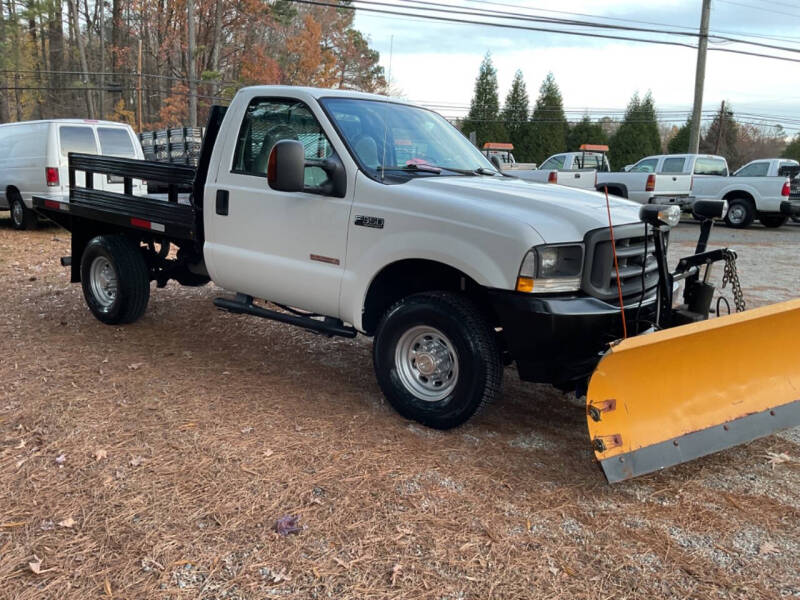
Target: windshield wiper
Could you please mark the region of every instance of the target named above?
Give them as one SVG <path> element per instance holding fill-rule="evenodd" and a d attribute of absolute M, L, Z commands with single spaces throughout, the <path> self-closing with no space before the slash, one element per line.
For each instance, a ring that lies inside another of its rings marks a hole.
<path fill-rule="evenodd" d="M 474 170 L 474 173 L 481 175 L 487 175 L 492 176 L 503 173 L 501 173 L 495 170 L 485 169 L 487 168 L 482 167 L 478 167 L 478 168 Z"/>
<path fill-rule="evenodd" d="M 413 163 L 400 167 L 386 167 L 379 165 L 375 168 L 379 171 L 410 172 L 427 172 L 437 174 L 441 173 L 442 168 L 426 164 L 417 164 Z"/>

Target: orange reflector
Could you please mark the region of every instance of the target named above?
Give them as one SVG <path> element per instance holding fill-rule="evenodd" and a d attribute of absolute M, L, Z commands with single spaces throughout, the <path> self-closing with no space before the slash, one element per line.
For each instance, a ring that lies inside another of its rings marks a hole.
<path fill-rule="evenodd" d="M 524 277 L 518 277 L 516 287 L 516 291 L 523 292 L 532 292 L 534 287 L 534 281 L 532 278 Z"/>

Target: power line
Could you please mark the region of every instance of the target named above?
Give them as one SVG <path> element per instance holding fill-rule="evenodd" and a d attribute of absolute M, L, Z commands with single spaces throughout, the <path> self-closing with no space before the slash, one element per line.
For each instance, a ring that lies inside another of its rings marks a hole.
<path fill-rule="evenodd" d="M 490 11 L 475 9 L 460 10 L 452 5 L 438 3 L 427 0 L 401 0 L 414 5 L 413 9 L 441 12 L 449 14 L 460 14 L 474 16 L 487 16 L 493 18 L 509 18 L 519 20 L 592 28 L 611 29 L 625 31 L 645 33 L 656 33 L 666 35 L 675 35 L 699 38 L 700 34 L 695 31 L 680 32 L 662 29 L 636 27 L 575 20 L 571 19 L 556 19 L 549 17 L 541 17 L 503 11 Z M 715 38 L 729 42 L 745 44 L 791 52 L 800 53 L 800 48 L 794 48 L 716 35 Z M 370 0 L 356 0 L 354 1 L 375 5 L 399 6 L 384 2 L 378 2 Z"/>
<path fill-rule="evenodd" d="M 430 20 L 478 26 L 484 26 L 527 31 L 536 31 L 583 37 L 618 40 L 689 48 L 696 49 L 692 44 L 673 41 L 645 39 L 625 36 L 617 36 L 605 34 L 582 32 L 559 29 L 518 25 L 505 23 L 481 22 L 458 18 L 433 15 L 421 15 L 346 4 L 336 4 L 314 0 L 287 0 L 290 2 L 307 5 L 328 7 L 354 11 L 359 10 L 366 12 L 406 17 L 413 16 Z M 800 59 L 766 54 L 742 50 L 719 48 L 710 48 L 709 51 L 725 52 L 797 63 L 800 63 Z M 371 2 L 371 4 L 380 4 L 394 8 L 400 8 L 396 6 L 382 3 Z M 350 1 L 364 3 L 368 0 L 352 0 Z"/>
<path fill-rule="evenodd" d="M 773 9 L 745 4 L 729 0 L 716 0 L 723 3 L 760 11 L 768 12 L 774 14 L 789 16 L 793 17 L 800 18 L 800 14 L 796 13 L 790 13 L 779 11 Z"/>
<path fill-rule="evenodd" d="M 667 24 L 657 22 L 606 16 L 594 14 L 549 9 L 531 8 L 516 4 L 484 0 L 465 0 L 463 1 L 485 5 L 500 6 L 522 10 L 587 17 L 605 20 L 661 26 L 666 26 L 681 29 L 696 31 L 696 26 L 692 26 L 680 25 L 671 23 Z M 799 37 L 773 36 L 769 36 L 760 34 L 736 31 L 716 30 L 711 30 L 712 35 L 719 33 L 735 35 L 742 35 L 746 37 L 754 37 L 785 41 L 800 41 Z M 776 4 L 782 4 L 793 8 L 795 6 L 783 3 L 773 2 Z"/>

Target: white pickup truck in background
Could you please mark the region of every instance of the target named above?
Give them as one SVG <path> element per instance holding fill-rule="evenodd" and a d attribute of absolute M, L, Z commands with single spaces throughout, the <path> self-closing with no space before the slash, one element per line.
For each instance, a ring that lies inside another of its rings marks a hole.
<path fill-rule="evenodd" d="M 610 167 L 606 156 L 607 146 L 597 147 L 595 151 L 588 145 L 583 145 L 581 151 L 560 153 L 547 158 L 538 169 L 526 170 L 516 170 L 513 175 L 527 181 L 558 184 L 566 186 L 589 190 L 596 190 L 597 171 L 610 171 Z"/>
<path fill-rule="evenodd" d="M 692 176 L 678 172 L 674 173 L 659 173 L 652 164 L 643 159 L 634 165 L 626 167 L 623 172 L 597 173 L 596 190 L 601 191 L 607 190 L 609 194 L 629 199 L 646 205 L 651 203 L 677 205 L 684 209 L 693 203 L 692 192 Z"/>
<path fill-rule="evenodd" d="M 783 204 L 790 201 L 790 181 L 788 177 L 778 175 L 781 168 L 797 163 L 787 160 L 769 159 L 750 162 L 730 177 L 726 159 L 722 156 L 694 154 L 677 154 L 646 157 L 631 167 L 631 173 L 638 170 L 663 175 L 680 174 L 693 176 L 692 194 L 695 199 L 723 199 L 728 201 L 729 207 L 725 221 L 728 226 L 736 228 L 746 228 L 757 218 L 766 227 L 775 228 L 785 224 L 788 219 L 788 205 Z"/>

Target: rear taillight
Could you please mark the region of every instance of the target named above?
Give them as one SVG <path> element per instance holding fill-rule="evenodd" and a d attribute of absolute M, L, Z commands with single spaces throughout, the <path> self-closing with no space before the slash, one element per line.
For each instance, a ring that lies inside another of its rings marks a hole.
<path fill-rule="evenodd" d="M 548 176 L 548 183 L 552 183 L 554 184 L 558 182 L 557 179 L 557 172 L 555 171 L 551 171 Z"/>
<path fill-rule="evenodd" d="M 789 196 L 791 193 L 791 189 L 790 182 L 787 180 L 784 184 L 781 193 L 782 196 Z"/>
<path fill-rule="evenodd" d="M 647 179 L 645 189 L 645 191 L 649 192 L 653 192 L 655 190 L 656 178 L 655 174 L 650 174 Z"/>
<path fill-rule="evenodd" d="M 59 172 L 58 168 L 46 167 L 45 170 L 46 181 L 47 185 L 51 187 L 59 185 Z"/>

